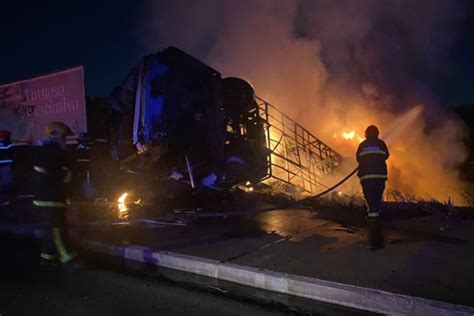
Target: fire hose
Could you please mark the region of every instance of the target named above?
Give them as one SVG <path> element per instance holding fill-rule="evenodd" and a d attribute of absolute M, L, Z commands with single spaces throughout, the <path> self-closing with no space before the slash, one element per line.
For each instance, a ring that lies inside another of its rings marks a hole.
<path fill-rule="evenodd" d="M 356 167 L 353 171 L 340 181 L 336 184 L 334 186 L 330 187 L 314 196 L 309 197 L 308 199 L 316 199 L 327 194 L 328 193 L 332 191 L 341 185 L 345 182 L 350 178 L 358 171 L 359 167 Z M 276 149 L 281 142 L 283 138 L 283 133 L 272 151 L 271 152 L 272 155 L 276 150 Z"/>
<path fill-rule="evenodd" d="M 249 215 L 257 213 L 284 209 L 289 207 L 271 207 L 267 208 L 254 211 L 246 211 L 228 212 L 224 213 L 220 212 L 200 214 L 194 215 L 193 217 L 222 217 L 236 216 Z M 341 185 L 354 175 L 358 170 L 359 168 L 357 167 L 350 173 L 336 184 L 322 192 L 314 196 L 308 197 L 307 200 L 311 200 L 316 199 L 332 191 Z"/>
<path fill-rule="evenodd" d="M 351 177 L 358 171 L 359 167 L 357 167 L 350 173 L 340 181 L 331 187 L 321 192 L 314 196 L 312 196 L 308 199 L 316 199 L 332 191 L 341 185 L 345 182 Z"/>

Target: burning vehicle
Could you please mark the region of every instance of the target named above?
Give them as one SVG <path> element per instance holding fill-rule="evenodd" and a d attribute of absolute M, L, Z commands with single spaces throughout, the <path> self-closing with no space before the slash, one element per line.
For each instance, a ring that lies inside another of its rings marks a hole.
<path fill-rule="evenodd" d="M 255 95 L 254 87 L 244 80 L 233 77 L 223 78 L 218 71 L 175 47 L 169 47 L 156 53 L 144 57 L 129 74 L 122 85 L 113 90 L 110 103 L 110 117 L 114 119 L 110 131 L 110 155 L 121 162 L 128 171 L 132 164 L 131 173 L 143 171 L 154 178 L 167 181 L 168 188 L 171 181 L 184 182 L 191 188 L 201 187 L 217 189 L 229 188 L 241 184 L 253 191 L 252 183 L 281 183 L 295 192 L 311 194 L 320 191 L 325 186 L 319 181 L 323 175 L 337 173 L 343 157 L 289 117 L 267 102 Z"/>

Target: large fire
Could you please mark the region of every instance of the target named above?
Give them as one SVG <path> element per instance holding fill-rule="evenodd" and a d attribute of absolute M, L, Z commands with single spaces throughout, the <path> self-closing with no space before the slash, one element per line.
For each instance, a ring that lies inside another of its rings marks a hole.
<path fill-rule="evenodd" d="M 344 156 L 348 158 L 346 162 L 349 171 L 358 165 L 355 160 L 355 153 L 358 146 L 365 138 L 361 136 L 368 125 L 373 124 L 379 127 L 381 133 L 380 138 L 387 143 L 391 155 L 387 162 L 389 178 L 387 182 L 386 199 L 391 200 L 402 197 L 408 200 L 429 200 L 450 201 L 458 205 L 465 203 L 462 196 L 462 185 L 457 176 L 456 164 L 463 160 L 464 154 L 461 144 L 456 140 L 460 132 L 457 121 L 447 119 L 437 127 L 437 131 L 426 132 L 427 126 L 425 114 L 422 106 L 416 106 L 401 114 L 392 114 L 388 111 L 381 112 L 377 117 L 366 108 L 359 106 L 350 111 L 355 118 L 348 126 L 336 124 L 335 128 L 328 127 L 327 131 L 333 136 L 330 145 Z M 357 177 L 353 177 L 349 183 L 343 187 L 342 191 L 349 194 L 360 192 L 360 187 Z M 329 179 L 330 183 L 337 180 Z M 444 147 L 449 143 L 451 147 Z"/>
<path fill-rule="evenodd" d="M 427 133 L 426 128 L 427 124 L 422 105 L 415 106 L 402 113 L 392 113 L 388 110 L 377 112 L 372 110 L 373 104 L 355 104 L 343 111 L 350 119 L 345 120 L 341 119 L 340 111 L 336 111 L 336 106 L 322 107 L 315 109 L 324 112 L 318 115 L 301 117 L 301 125 L 310 127 L 310 130 L 345 158 L 341 168 L 341 174 L 329 176 L 324 175 L 318 180 L 323 186 L 329 187 L 340 181 L 345 174 L 351 172 L 357 165 L 355 154 L 358 146 L 365 139 L 364 132 L 368 125 L 374 124 L 379 127 L 382 139 L 387 143 L 391 157 L 387 160 L 389 178 L 386 187 L 385 200 L 427 200 L 450 201 L 458 205 L 465 203 L 462 194 L 462 189 L 455 166 L 464 159 L 462 144 L 456 140 L 460 130 L 456 121 L 447 119 L 435 132 Z M 355 195 L 361 194 L 359 179 L 355 176 L 338 188 L 340 194 Z M 271 149 L 278 148 L 280 155 L 285 155 L 285 142 L 280 140 L 281 133 L 272 129 L 271 134 L 273 140 L 270 145 Z M 289 168 L 285 161 L 272 155 L 271 159 L 272 163 L 283 167 L 275 169 L 274 174 L 286 180 L 287 175 L 283 170 Z M 449 143 L 450 147 L 440 146 Z"/>
<path fill-rule="evenodd" d="M 157 37 L 166 39 L 202 56 L 201 42 L 210 42 L 203 60 L 223 74 L 244 78 L 252 82 L 257 94 L 276 106 L 348 159 L 348 169 L 356 167 L 355 151 L 366 127 L 371 124 L 378 126 L 390 150 L 388 188 L 421 198 L 445 201 L 459 195 L 461 183 L 458 176 L 458 167 L 467 158 L 463 140 L 464 126 L 439 104 L 439 91 L 434 90 L 432 77 L 446 62 L 446 57 L 452 49 L 451 36 L 440 36 L 440 45 L 426 46 L 426 40 L 434 29 L 440 28 L 453 35 L 461 15 L 445 2 L 431 5 L 437 14 L 426 20 L 426 27 L 419 27 L 418 16 L 426 9 L 422 6 L 407 7 L 404 1 L 392 1 L 393 10 L 387 10 L 386 1 L 366 1 L 364 5 L 357 1 L 333 1 L 330 6 L 326 1 L 263 1 L 257 7 L 252 0 L 232 1 L 220 1 L 218 6 L 209 6 L 209 11 L 194 3 L 200 14 L 188 15 L 188 1 L 177 1 L 187 5 L 173 5 L 173 9 L 186 18 L 187 28 L 177 21 L 176 16 L 161 8 L 161 4 L 152 7 L 150 19 L 152 34 L 147 40 L 154 47 Z M 384 136 L 390 125 L 398 120 L 404 110 L 412 108 L 423 103 L 427 112 L 415 118 L 410 127 L 399 124 L 399 133 L 389 141 Z M 209 22 L 217 15 L 226 20 L 220 29 L 209 27 Z M 390 19 L 390 27 L 381 28 L 380 20 Z M 189 36 L 188 28 L 194 28 L 199 37 Z M 254 32 L 262 24 L 267 25 L 266 32 Z M 419 58 L 425 56 L 428 47 L 432 58 Z M 361 188 L 354 176 L 354 188 Z"/>

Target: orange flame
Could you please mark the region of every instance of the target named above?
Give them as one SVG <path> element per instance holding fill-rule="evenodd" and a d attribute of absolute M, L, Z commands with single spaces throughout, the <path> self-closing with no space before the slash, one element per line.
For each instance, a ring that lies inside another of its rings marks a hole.
<path fill-rule="evenodd" d="M 126 204 L 127 196 L 130 195 L 126 192 L 119 197 L 117 201 L 118 211 L 118 217 L 121 219 L 128 219 L 128 209 Z"/>
<path fill-rule="evenodd" d="M 338 138 L 340 136 L 345 140 L 358 142 L 359 143 L 363 141 L 365 139 L 357 133 L 356 132 L 355 130 L 352 130 L 347 132 L 345 131 L 341 132 L 343 133 L 333 135 L 334 138 Z"/>
<path fill-rule="evenodd" d="M 355 135 L 356 135 L 355 131 L 351 131 L 349 132 L 342 132 L 342 137 L 345 139 L 351 140 L 354 139 Z"/>

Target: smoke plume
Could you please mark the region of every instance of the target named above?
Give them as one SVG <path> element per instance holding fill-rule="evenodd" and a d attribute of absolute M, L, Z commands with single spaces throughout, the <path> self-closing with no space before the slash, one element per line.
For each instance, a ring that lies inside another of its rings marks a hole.
<path fill-rule="evenodd" d="M 441 106 L 436 90 L 449 64 L 450 50 L 456 37 L 456 28 L 463 18 L 462 2 L 450 1 L 359 0 L 306 0 L 299 1 L 245 0 L 205 0 L 193 1 L 177 0 L 166 3 L 150 0 L 146 5 L 142 30 L 145 53 L 172 44 L 199 58 L 227 76 L 236 76 L 251 81 L 258 95 L 281 109 L 345 156 L 352 156 L 367 125 L 376 124 L 383 134 L 394 124 L 402 127 L 392 134 L 389 142 L 390 154 L 388 187 L 420 198 L 457 199 L 460 185 L 457 175 L 457 166 L 464 161 L 466 154 L 461 140 L 464 132 L 462 124 Z M 407 120 L 400 122 L 400 116 L 416 107 L 423 110 L 415 116 L 407 116 Z M 355 131 L 355 137 L 346 140 L 341 133 Z"/>

